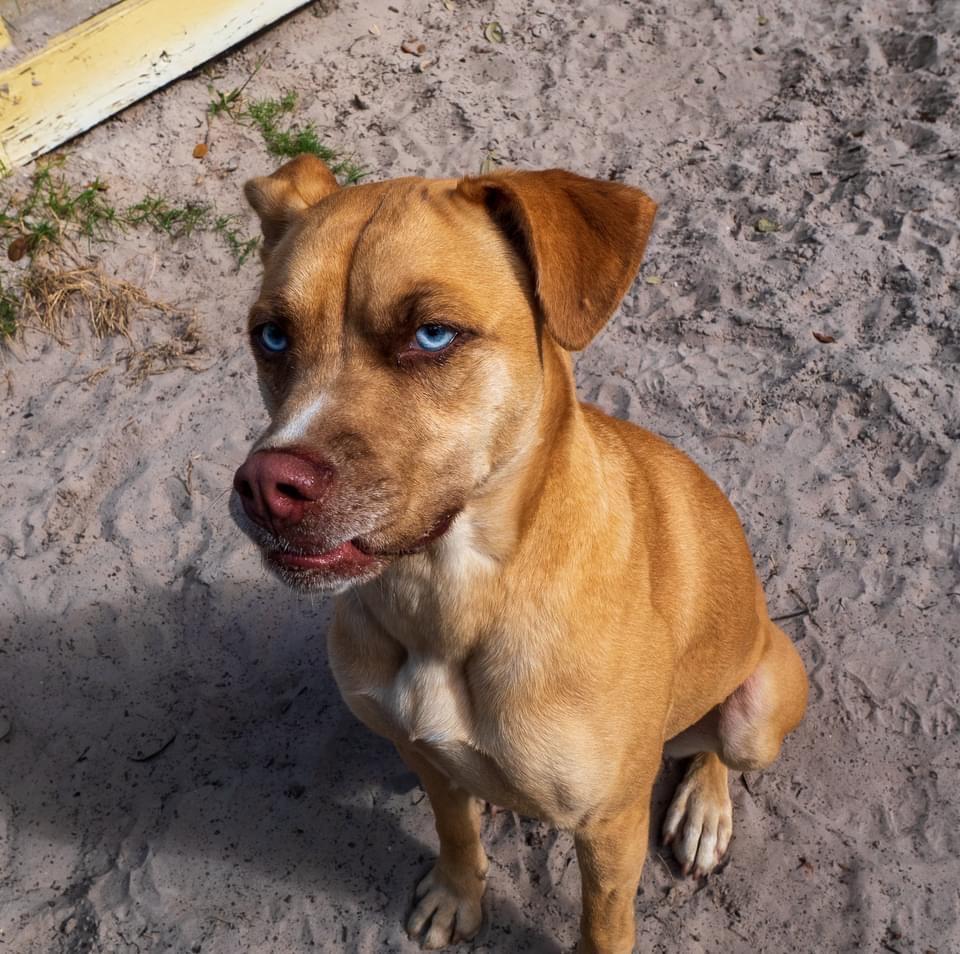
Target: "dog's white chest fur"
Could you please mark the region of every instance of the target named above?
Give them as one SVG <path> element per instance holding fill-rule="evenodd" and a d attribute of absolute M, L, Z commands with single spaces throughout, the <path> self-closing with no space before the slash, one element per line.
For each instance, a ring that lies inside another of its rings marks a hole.
<path fill-rule="evenodd" d="M 470 743 L 472 735 L 466 685 L 459 669 L 437 658 L 411 654 L 397 672 L 393 684 L 367 693 L 378 702 L 391 722 L 411 741 L 421 741 L 429 745 L 438 745 L 454 743 Z"/>

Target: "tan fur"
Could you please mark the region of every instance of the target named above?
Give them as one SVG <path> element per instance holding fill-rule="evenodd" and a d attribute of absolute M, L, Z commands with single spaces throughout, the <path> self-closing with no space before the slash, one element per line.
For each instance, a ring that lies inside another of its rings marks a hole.
<path fill-rule="evenodd" d="M 704 873 L 716 864 L 730 834 L 725 765 L 754 768 L 767 764 L 804 712 L 807 681 L 795 649 L 769 620 L 739 520 L 721 492 L 686 456 L 652 434 L 577 402 L 567 346 L 582 347 L 605 322 L 637 271 L 656 207 L 640 190 L 559 172 L 506 174 L 456 182 L 406 179 L 336 191 L 315 164 L 299 161 L 247 187 L 268 238 L 264 284 L 250 323 L 279 322 L 293 340 L 289 356 L 260 361 L 261 388 L 274 421 L 256 447 L 304 449 L 336 467 L 336 491 L 306 523 L 320 551 L 354 538 L 385 554 L 375 573 L 341 595 L 329 637 L 330 663 L 347 704 L 371 728 L 392 740 L 423 781 L 437 815 L 441 859 L 423 884 L 408 926 L 430 948 L 470 935 L 479 927 L 484 861 L 474 798 L 486 799 L 573 830 L 583 875 L 582 952 L 629 953 L 635 938 L 633 905 L 646 845 L 651 787 L 667 740 L 698 754 L 670 817 L 681 863 Z M 463 328 L 463 340 L 445 359 L 407 364 L 406 343 L 424 322 Z M 459 516 L 442 536 L 420 547 L 443 513 Z M 289 581 L 304 588 L 322 584 L 303 573 Z"/>

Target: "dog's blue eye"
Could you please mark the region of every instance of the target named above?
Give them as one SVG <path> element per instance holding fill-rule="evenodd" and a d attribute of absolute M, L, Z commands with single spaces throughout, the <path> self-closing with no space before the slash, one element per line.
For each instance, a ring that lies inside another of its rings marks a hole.
<path fill-rule="evenodd" d="M 440 324 L 426 324 L 417 329 L 415 336 L 415 341 L 418 347 L 427 352 L 438 352 L 450 345 L 457 336 L 456 330 Z"/>
<path fill-rule="evenodd" d="M 255 336 L 259 344 L 267 351 L 271 353 L 281 353 L 287 350 L 289 346 L 289 340 L 287 336 L 277 324 L 273 323 L 265 323 L 255 330 Z"/>

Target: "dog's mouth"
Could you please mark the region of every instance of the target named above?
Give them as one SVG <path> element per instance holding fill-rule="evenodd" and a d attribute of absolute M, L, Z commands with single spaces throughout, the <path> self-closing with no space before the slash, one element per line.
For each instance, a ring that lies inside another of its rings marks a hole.
<path fill-rule="evenodd" d="M 279 568 L 293 572 L 313 571 L 341 577 L 350 577 L 363 574 L 375 567 L 377 557 L 360 549 L 354 541 L 346 541 L 331 549 L 321 552 L 300 552 L 285 550 L 266 550 L 267 559 Z"/>
<path fill-rule="evenodd" d="M 301 544 L 294 548 L 276 546 L 276 541 L 259 541 L 268 562 L 290 580 L 303 576 L 318 579 L 324 578 L 341 582 L 348 582 L 373 577 L 393 559 L 421 552 L 446 533 L 460 512 L 460 507 L 445 512 L 433 522 L 427 531 L 410 543 L 399 546 L 377 545 L 372 534 L 370 541 L 359 537 L 342 542 L 329 550 L 313 551 Z"/>

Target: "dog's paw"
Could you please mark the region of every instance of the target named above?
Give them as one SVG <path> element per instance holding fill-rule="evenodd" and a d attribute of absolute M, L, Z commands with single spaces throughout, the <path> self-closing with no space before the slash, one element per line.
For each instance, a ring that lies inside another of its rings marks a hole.
<path fill-rule="evenodd" d="M 460 884 L 436 866 L 421 880 L 416 889 L 414 909 L 407 922 L 406 929 L 409 936 L 415 939 L 422 936 L 421 947 L 430 950 L 440 949 L 454 942 L 470 940 L 478 931 L 482 922 L 482 912 L 481 901 L 485 885 L 484 879 L 480 876 L 472 877 L 468 875 L 466 884 Z"/>
<path fill-rule="evenodd" d="M 703 876 L 714 870 L 726 852 L 732 832 L 732 805 L 728 789 L 727 770 L 716 756 L 703 754 L 694 758 L 676 791 L 663 825 L 663 839 L 666 844 L 673 844 L 673 851 L 685 875 L 692 872 L 695 877 Z"/>

